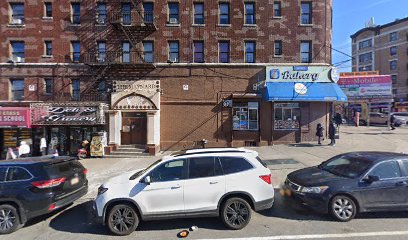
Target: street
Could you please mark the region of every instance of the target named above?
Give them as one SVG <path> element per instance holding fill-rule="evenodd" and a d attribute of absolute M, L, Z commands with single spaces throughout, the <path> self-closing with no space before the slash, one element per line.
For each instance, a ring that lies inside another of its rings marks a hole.
<path fill-rule="evenodd" d="M 356 128 L 342 125 L 339 139 L 335 147 L 327 146 L 328 140 L 323 141 L 325 145 L 320 146 L 315 143 L 308 143 L 252 148 L 259 152 L 260 156 L 268 165 L 272 172 L 276 198 L 273 208 L 259 213 L 254 213 L 248 226 L 242 230 L 238 231 L 226 230 L 220 220 L 215 218 L 191 219 L 183 219 L 147 222 L 142 222 L 134 233 L 125 237 L 112 236 L 105 226 L 94 223 L 90 213 L 92 201 L 96 195 L 98 186 L 109 178 L 128 170 L 133 170 L 147 166 L 161 156 L 133 159 L 84 159 L 83 163 L 88 170 L 89 190 L 88 194 L 72 205 L 47 216 L 37 218 L 28 222 L 25 227 L 14 233 L 2 236 L 3 240 L 20 239 L 146 239 L 176 239 L 179 232 L 197 225 L 198 230 L 190 233 L 187 239 L 252 239 L 256 240 L 279 239 L 407 239 L 408 212 L 386 213 L 374 213 L 357 215 L 356 219 L 346 223 L 336 222 L 328 216 L 317 214 L 297 206 L 290 204 L 279 195 L 279 185 L 284 181 L 286 174 L 300 168 L 316 165 L 322 161 L 341 153 L 351 151 L 381 151 L 408 152 L 408 128 L 398 128 L 394 131 L 387 130 L 383 127 L 362 127 Z"/>

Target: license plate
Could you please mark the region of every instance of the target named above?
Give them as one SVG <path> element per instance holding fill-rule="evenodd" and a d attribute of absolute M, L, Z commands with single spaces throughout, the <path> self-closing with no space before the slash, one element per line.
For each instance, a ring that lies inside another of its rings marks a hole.
<path fill-rule="evenodd" d="M 79 182 L 79 178 L 78 177 L 74 177 L 76 178 L 71 179 L 70 183 L 72 184 L 70 185 L 74 185 L 78 183 Z"/>

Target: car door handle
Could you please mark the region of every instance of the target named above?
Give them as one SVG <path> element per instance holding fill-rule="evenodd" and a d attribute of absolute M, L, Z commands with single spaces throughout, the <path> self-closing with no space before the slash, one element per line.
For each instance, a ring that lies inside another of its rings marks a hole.
<path fill-rule="evenodd" d="M 211 184 L 211 185 L 219 183 L 217 181 L 213 181 L 209 183 Z"/>
<path fill-rule="evenodd" d="M 408 186 L 408 182 L 406 182 L 400 181 L 402 182 L 398 182 L 397 181 L 396 186 Z"/>
<path fill-rule="evenodd" d="M 176 186 L 171 187 L 171 189 L 178 189 L 182 186 L 178 185 Z"/>

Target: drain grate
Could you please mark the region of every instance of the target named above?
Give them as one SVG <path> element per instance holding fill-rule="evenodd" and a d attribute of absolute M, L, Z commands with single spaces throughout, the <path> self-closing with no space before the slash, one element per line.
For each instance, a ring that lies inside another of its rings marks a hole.
<path fill-rule="evenodd" d="M 273 160 L 264 160 L 264 162 L 268 165 L 272 165 L 289 164 L 299 164 L 299 162 L 293 159 L 275 159 Z"/>

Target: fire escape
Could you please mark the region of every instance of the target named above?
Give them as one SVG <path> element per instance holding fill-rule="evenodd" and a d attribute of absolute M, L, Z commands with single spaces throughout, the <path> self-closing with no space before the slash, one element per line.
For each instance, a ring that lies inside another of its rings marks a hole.
<path fill-rule="evenodd" d="M 104 2 L 112 9 L 104 14 L 100 14 L 96 8 L 96 17 L 93 18 L 93 32 L 82 29 L 82 35 L 87 36 L 89 44 L 86 52 L 82 54 L 81 61 L 88 66 L 88 70 L 83 76 L 88 84 L 81 94 L 81 101 L 92 101 L 92 99 L 87 100 L 87 96 L 98 96 L 97 101 L 103 101 L 108 102 L 108 92 L 101 92 L 99 87 L 102 81 L 106 88 L 111 88 L 113 80 L 130 80 L 135 81 L 142 78 L 155 69 L 152 59 L 145 58 L 142 50 L 142 41 L 156 30 L 154 23 L 154 15 L 152 10 L 143 9 L 141 0 L 108 0 Z M 88 36 L 93 34 L 93 38 Z"/>

